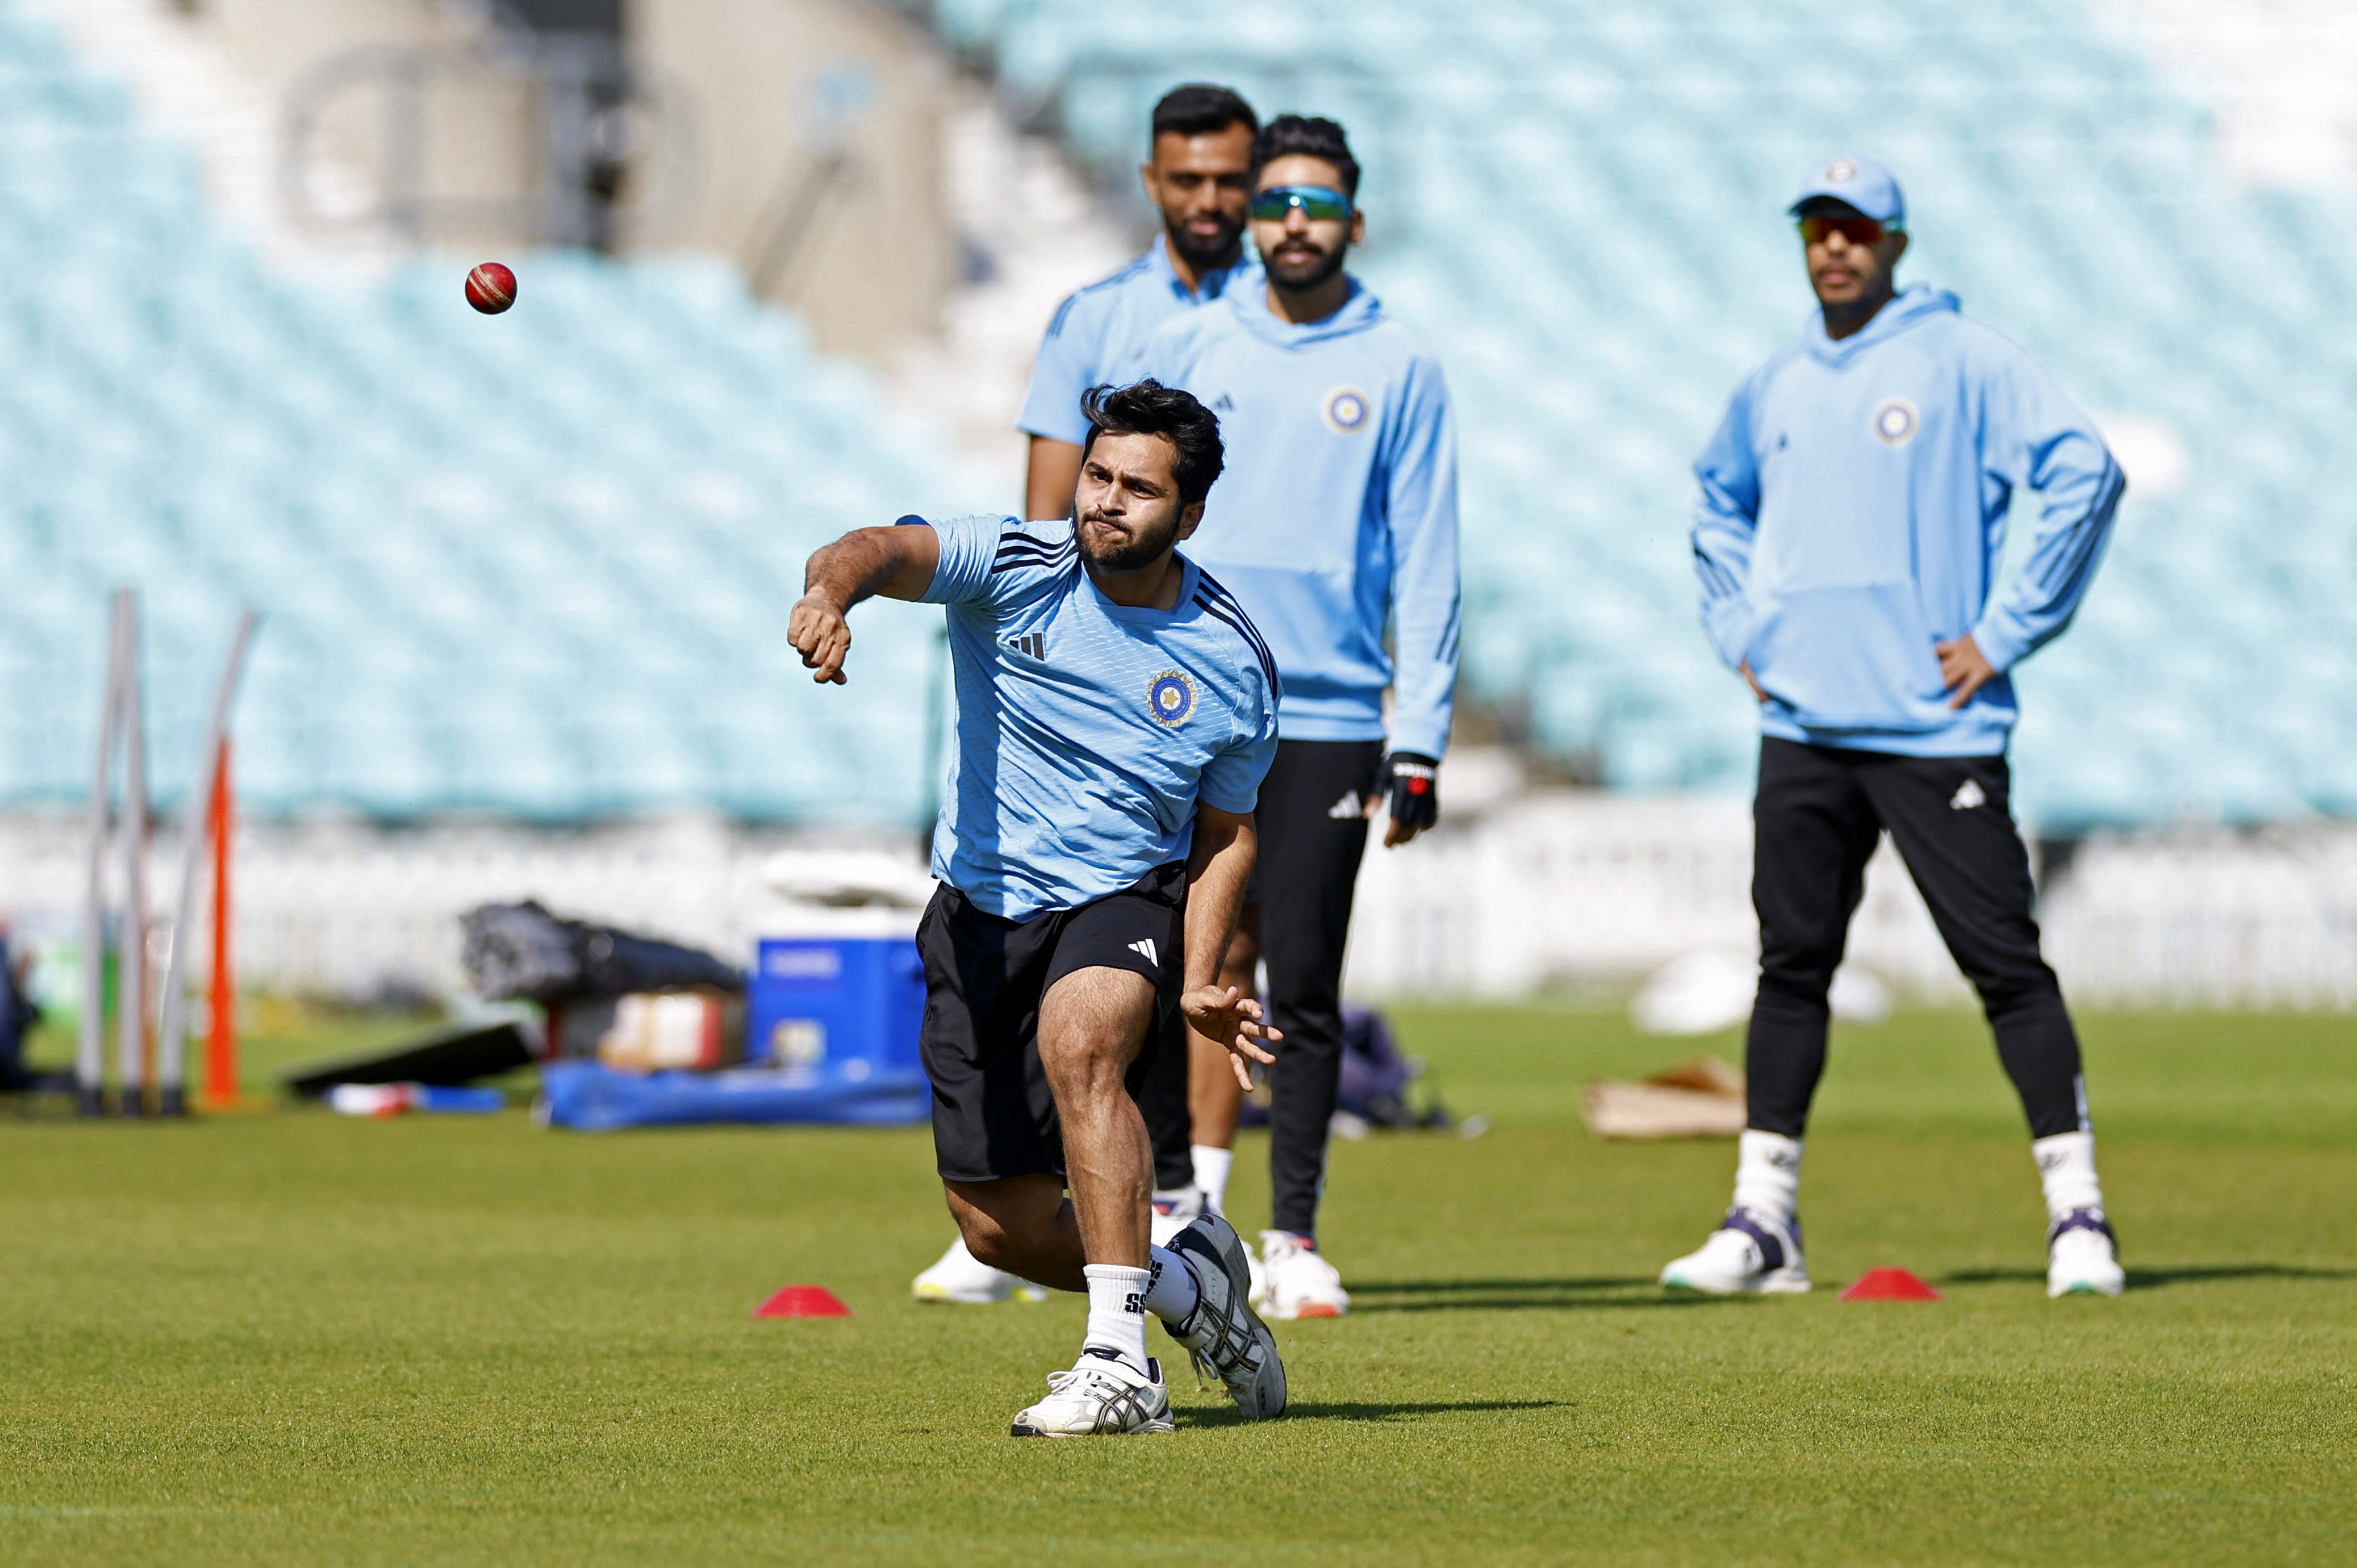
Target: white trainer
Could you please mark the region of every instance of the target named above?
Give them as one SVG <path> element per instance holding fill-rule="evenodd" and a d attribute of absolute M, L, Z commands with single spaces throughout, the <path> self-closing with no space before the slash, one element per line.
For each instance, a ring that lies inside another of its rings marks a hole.
<path fill-rule="evenodd" d="M 1049 1397 L 1017 1413 L 1011 1423 L 1011 1435 L 1055 1437 L 1165 1433 L 1175 1430 L 1159 1363 L 1150 1359 L 1143 1374 L 1120 1359 L 1084 1349 L 1073 1368 L 1048 1374 Z"/>
<path fill-rule="evenodd" d="M 1666 1265 L 1659 1279 L 1663 1286 L 1687 1289 L 1711 1294 L 1806 1293 L 1811 1287 L 1803 1259 L 1800 1224 L 1796 1219 L 1788 1221 L 1738 1208 L 1731 1209 L 1700 1249 Z"/>
<path fill-rule="evenodd" d="M 1263 1230 L 1261 1262 L 1265 1276 L 1261 1295 L 1265 1315 L 1279 1320 L 1340 1317 L 1349 1312 L 1351 1297 L 1340 1283 L 1339 1273 L 1313 1246 L 1306 1246 L 1289 1231 Z"/>
<path fill-rule="evenodd" d="M 961 1236 L 935 1263 L 918 1274 L 912 1283 L 912 1294 L 919 1302 L 969 1305 L 989 1305 L 1008 1301 L 1044 1302 L 1046 1290 L 1014 1274 L 982 1263 L 973 1256 Z"/>
<path fill-rule="evenodd" d="M 1176 1237 L 1205 1211 L 1204 1194 L 1200 1187 L 1190 1186 L 1175 1191 L 1158 1191 L 1152 1197 L 1150 1215 L 1150 1241 L 1153 1246 L 1168 1247 Z"/>
<path fill-rule="evenodd" d="M 2125 1273 L 2118 1260 L 2115 1236 L 2100 1208 L 2080 1208 L 2056 1222 L 2049 1233 L 2050 1263 L 2047 1288 L 2050 1299 L 2069 1294 L 2121 1295 L 2125 1287 Z"/>
<path fill-rule="evenodd" d="M 1189 1225 L 1168 1245 L 1192 1268 L 1199 1288 L 1198 1305 L 1183 1325 L 1168 1330 L 1189 1351 L 1197 1371 L 1217 1375 L 1246 1420 L 1272 1420 L 1283 1414 L 1287 1402 L 1286 1376 L 1274 1337 L 1249 1304 L 1249 1252 L 1231 1225 L 1217 1213 L 1206 1213 Z"/>

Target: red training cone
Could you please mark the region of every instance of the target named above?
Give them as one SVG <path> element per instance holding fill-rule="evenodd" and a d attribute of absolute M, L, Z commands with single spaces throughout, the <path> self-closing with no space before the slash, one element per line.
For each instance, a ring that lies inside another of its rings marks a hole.
<path fill-rule="evenodd" d="M 839 1317 L 851 1316 L 850 1308 L 824 1286 L 805 1284 L 786 1286 L 756 1308 L 752 1316 L 757 1318 L 789 1317 Z"/>
<path fill-rule="evenodd" d="M 1840 1294 L 1841 1301 L 1936 1301 L 1942 1299 L 1940 1294 L 1910 1271 L 1896 1267 L 1878 1267 L 1870 1270 Z"/>

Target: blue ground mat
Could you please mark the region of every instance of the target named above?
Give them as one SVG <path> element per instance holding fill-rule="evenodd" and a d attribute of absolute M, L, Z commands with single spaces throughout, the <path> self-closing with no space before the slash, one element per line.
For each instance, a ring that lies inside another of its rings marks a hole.
<path fill-rule="evenodd" d="M 623 1073 L 593 1062 L 552 1062 L 541 1068 L 541 1108 L 548 1125 L 585 1131 L 602 1131 L 630 1127 L 715 1123 L 903 1125 L 923 1122 L 930 1116 L 930 1087 L 920 1072 L 874 1069 L 866 1061 L 853 1060 L 837 1067 L 791 1069 L 745 1069 L 714 1072 L 677 1071 Z"/>

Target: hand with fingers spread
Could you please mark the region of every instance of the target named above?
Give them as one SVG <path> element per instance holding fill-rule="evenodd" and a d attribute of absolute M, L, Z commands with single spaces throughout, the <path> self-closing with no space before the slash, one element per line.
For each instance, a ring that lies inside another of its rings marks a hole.
<path fill-rule="evenodd" d="M 1283 1034 L 1265 1023 L 1262 1004 L 1237 987 L 1211 984 L 1198 987 L 1182 994 L 1180 1004 L 1191 1029 L 1229 1051 L 1237 1079 L 1247 1090 L 1252 1086 L 1247 1060 L 1271 1066 L 1276 1058 L 1255 1041 L 1281 1042 Z"/>
<path fill-rule="evenodd" d="M 791 609 L 787 639 L 802 658 L 805 667 L 815 671 L 814 681 L 819 683 L 848 683 L 842 670 L 852 639 L 844 609 L 821 595 L 811 592 L 799 600 Z"/>

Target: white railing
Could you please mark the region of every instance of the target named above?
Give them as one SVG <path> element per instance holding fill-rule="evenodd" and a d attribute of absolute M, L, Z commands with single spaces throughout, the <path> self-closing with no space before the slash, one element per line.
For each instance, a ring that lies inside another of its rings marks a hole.
<path fill-rule="evenodd" d="M 1750 823 L 1741 799 L 1636 798 L 1563 790 L 1513 795 L 1399 852 L 1371 849 L 1361 886 L 1348 983 L 1360 995 L 1507 1000 L 1571 986 L 1621 991 L 1680 956 L 1757 950 L 1749 896 Z M 845 846 L 845 840 L 688 817 L 563 832 L 485 822 L 387 828 L 352 822 L 242 825 L 237 839 L 237 957 L 249 986 L 362 997 L 394 986 L 437 994 L 458 983 L 456 916 L 479 903 L 536 897 L 559 912 L 630 926 L 742 957 L 773 897 L 764 869 L 780 850 Z M 2049 954 L 2077 1002 L 2115 1006 L 2357 1008 L 2357 823 L 2321 823 L 2262 830 L 2104 836 L 2085 842 L 2049 887 L 2041 911 Z M 70 947 L 82 892 L 83 823 L 66 811 L 0 816 L 0 910 L 46 950 Z M 1970 998 L 1889 845 L 1872 863 L 1848 957 L 1906 998 L 1948 1003 Z M 917 866 L 914 834 L 854 845 Z M 156 843 L 159 867 L 178 864 L 168 828 Z M 170 908 L 176 887 L 158 886 L 157 907 Z"/>

